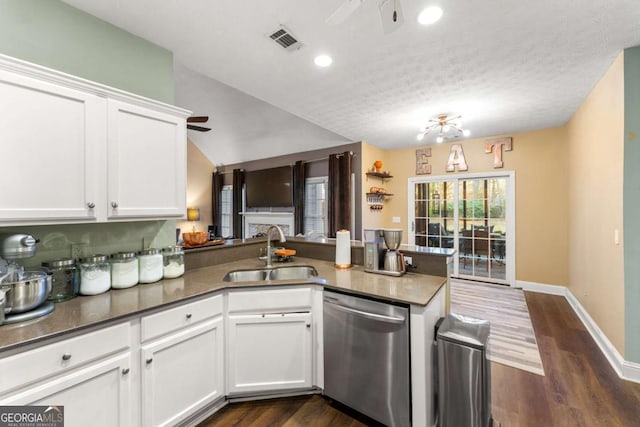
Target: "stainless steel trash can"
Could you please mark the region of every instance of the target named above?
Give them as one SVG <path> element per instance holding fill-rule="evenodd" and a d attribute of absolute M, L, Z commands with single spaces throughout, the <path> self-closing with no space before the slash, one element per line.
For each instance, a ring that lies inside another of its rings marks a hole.
<path fill-rule="evenodd" d="M 442 427 L 488 427 L 492 425 L 491 412 L 491 395 L 490 364 L 486 357 L 487 343 L 490 330 L 490 325 L 488 321 L 451 313 L 447 316 L 439 327 L 437 333 L 438 369 L 438 425 Z"/>

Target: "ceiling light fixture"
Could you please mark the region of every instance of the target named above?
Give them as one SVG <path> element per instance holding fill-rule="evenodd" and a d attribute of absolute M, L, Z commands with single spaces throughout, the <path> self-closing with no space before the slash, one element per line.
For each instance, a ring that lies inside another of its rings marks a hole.
<path fill-rule="evenodd" d="M 418 22 L 422 25 L 429 25 L 434 23 L 441 19 L 442 15 L 443 15 L 443 11 L 440 7 L 436 6 L 432 6 L 425 9 L 419 14 L 418 18 Z"/>
<path fill-rule="evenodd" d="M 332 64 L 332 59 L 330 56 L 326 55 L 318 55 L 314 60 L 315 65 L 319 67 L 327 67 Z"/>
<path fill-rule="evenodd" d="M 439 114 L 436 119 L 429 119 L 430 124 L 421 129 L 419 134 L 417 136 L 417 141 L 422 141 L 426 135 L 437 129 L 438 133 L 436 140 L 437 143 L 441 143 L 446 139 L 451 139 L 460 137 L 460 135 L 466 137 L 470 135 L 470 130 L 462 128 L 461 120 L 461 116 L 450 118 L 445 114 Z"/>

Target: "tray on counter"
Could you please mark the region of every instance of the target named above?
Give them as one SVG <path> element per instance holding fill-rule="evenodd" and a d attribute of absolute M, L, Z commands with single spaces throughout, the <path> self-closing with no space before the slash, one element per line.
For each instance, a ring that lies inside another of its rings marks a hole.
<path fill-rule="evenodd" d="M 224 239 L 217 239 L 215 240 L 209 241 L 203 244 L 199 245 L 191 245 L 184 243 L 181 246 L 186 249 L 196 248 L 200 248 L 210 246 L 222 245 L 227 241 Z"/>

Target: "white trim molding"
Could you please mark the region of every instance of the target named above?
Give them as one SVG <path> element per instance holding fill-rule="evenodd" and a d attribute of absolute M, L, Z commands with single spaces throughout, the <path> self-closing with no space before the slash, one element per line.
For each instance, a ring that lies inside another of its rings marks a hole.
<path fill-rule="evenodd" d="M 620 378 L 629 381 L 640 383 L 640 364 L 628 361 L 626 361 L 582 305 L 569 289 L 564 286 L 544 284 L 532 282 L 521 281 L 517 281 L 517 286 L 525 290 L 534 292 L 564 296 L 567 301 L 592 337 L 612 367 Z"/>

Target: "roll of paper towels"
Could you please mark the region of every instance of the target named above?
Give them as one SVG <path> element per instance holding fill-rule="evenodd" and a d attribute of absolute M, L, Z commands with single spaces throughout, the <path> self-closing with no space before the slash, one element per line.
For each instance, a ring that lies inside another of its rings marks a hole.
<path fill-rule="evenodd" d="M 339 230 L 336 234 L 336 253 L 335 264 L 337 268 L 351 268 L 351 257 L 350 236 L 350 232 L 347 230 Z"/>

